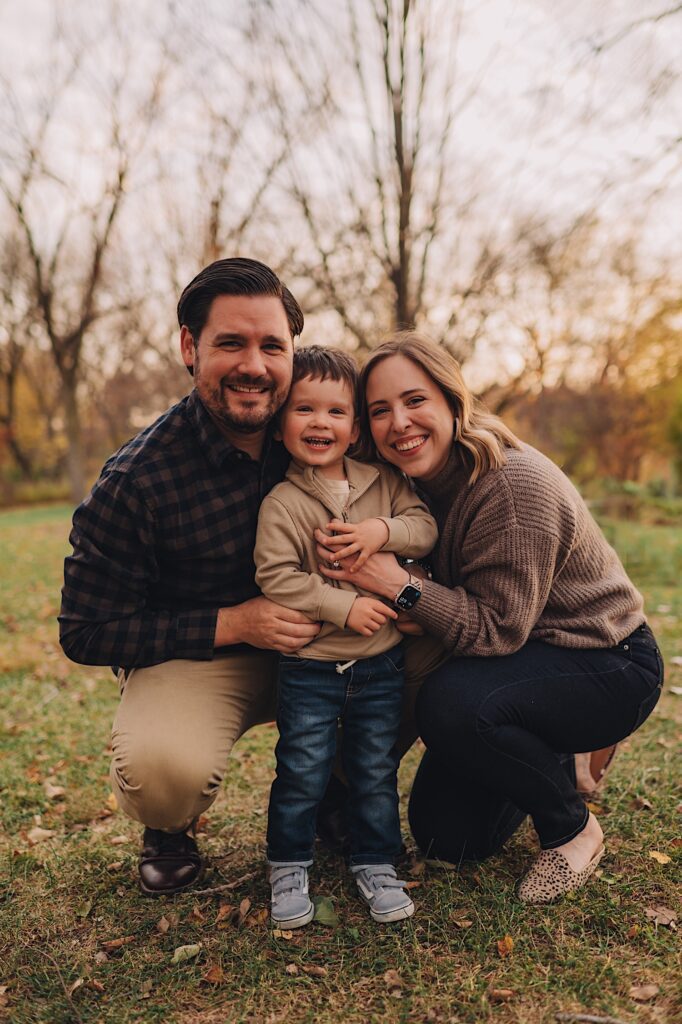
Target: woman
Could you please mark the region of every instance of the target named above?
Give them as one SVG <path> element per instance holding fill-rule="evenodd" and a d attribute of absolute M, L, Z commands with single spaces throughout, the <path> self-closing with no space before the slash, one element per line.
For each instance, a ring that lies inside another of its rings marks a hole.
<path fill-rule="evenodd" d="M 458 365 L 446 351 L 415 333 L 400 334 L 374 351 L 364 367 L 361 384 L 363 428 L 373 452 L 411 476 L 427 497 L 441 534 L 433 558 L 434 580 L 418 581 L 388 553 L 374 554 L 354 573 L 341 537 L 319 535 L 328 562 L 347 557 L 341 568 L 323 568 L 331 579 L 348 579 L 404 608 L 423 629 L 439 638 L 452 656 L 424 684 L 417 699 L 417 724 L 427 750 L 416 777 L 410 803 L 410 822 L 416 841 L 426 854 L 450 861 L 481 860 L 496 851 L 530 813 L 542 852 L 518 886 L 522 901 L 542 904 L 579 887 L 592 874 L 604 852 L 602 829 L 577 790 L 573 756 L 562 752 L 592 751 L 612 745 L 638 728 L 655 707 L 662 687 L 662 659 L 643 612 L 642 600 L 572 484 L 557 467 L 532 447 L 522 444 L 502 422 L 479 407 L 464 384 Z"/>

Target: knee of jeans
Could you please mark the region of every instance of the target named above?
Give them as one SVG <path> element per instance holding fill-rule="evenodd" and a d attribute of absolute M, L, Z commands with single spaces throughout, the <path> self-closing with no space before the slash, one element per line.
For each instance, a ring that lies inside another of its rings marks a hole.
<path fill-rule="evenodd" d="M 224 772 L 224 765 L 217 764 L 203 751 L 183 749 L 174 744 L 158 742 L 149 737 L 142 737 L 137 741 L 117 742 L 115 736 L 112 742 L 114 754 L 111 772 L 112 781 L 123 810 L 149 827 L 164 829 L 181 829 L 213 802 L 220 786 Z"/>

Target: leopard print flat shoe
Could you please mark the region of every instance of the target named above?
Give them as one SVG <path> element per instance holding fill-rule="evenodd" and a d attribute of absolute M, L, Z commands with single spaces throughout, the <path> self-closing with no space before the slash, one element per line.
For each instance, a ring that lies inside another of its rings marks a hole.
<path fill-rule="evenodd" d="M 528 904 L 544 904 L 549 903 L 564 895 L 577 889 L 585 883 L 597 867 L 605 851 L 605 847 L 602 845 L 585 868 L 578 872 L 573 869 L 560 849 L 543 850 L 531 868 L 518 885 L 517 893 L 520 900 Z"/>

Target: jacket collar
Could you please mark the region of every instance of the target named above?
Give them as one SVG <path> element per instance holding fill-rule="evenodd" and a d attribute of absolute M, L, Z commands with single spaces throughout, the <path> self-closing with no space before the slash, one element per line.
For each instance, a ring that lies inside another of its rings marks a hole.
<path fill-rule="evenodd" d="M 337 511 L 339 504 L 339 497 L 327 487 L 325 477 L 320 474 L 317 467 L 306 465 L 292 459 L 286 475 L 287 479 L 296 484 L 300 489 L 322 501 L 326 507 L 333 511 Z M 350 492 L 345 507 L 349 506 L 359 499 L 379 476 L 379 471 L 375 466 L 344 457 L 344 467 L 350 487 Z"/>

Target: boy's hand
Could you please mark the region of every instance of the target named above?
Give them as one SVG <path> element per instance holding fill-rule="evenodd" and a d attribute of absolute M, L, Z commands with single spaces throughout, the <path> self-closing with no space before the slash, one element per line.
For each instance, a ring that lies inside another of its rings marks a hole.
<path fill-rule="evenodd" d="M 376 518 L 370 518 L 355 524 L 343 522 L 335 519 L 328 523 L 326 528 L 330 535 L 324 535 L 324 544 L 334 552 L 335 560 L 339 561 L 351 555 L 358 555 L 350 569 L 352 573 L 360 569 L 371 555 L 379 551 L 390 537 L 388 527 L 383 520 Z"/>
<path fill-rule="evenodd" d="M 346 627 L 364 636 L 370 636 L 377 632 L 389 619 L 397 619 L 398 613 L 377 599 L 359 596 L 355 599 L 346 621 Z"/>

